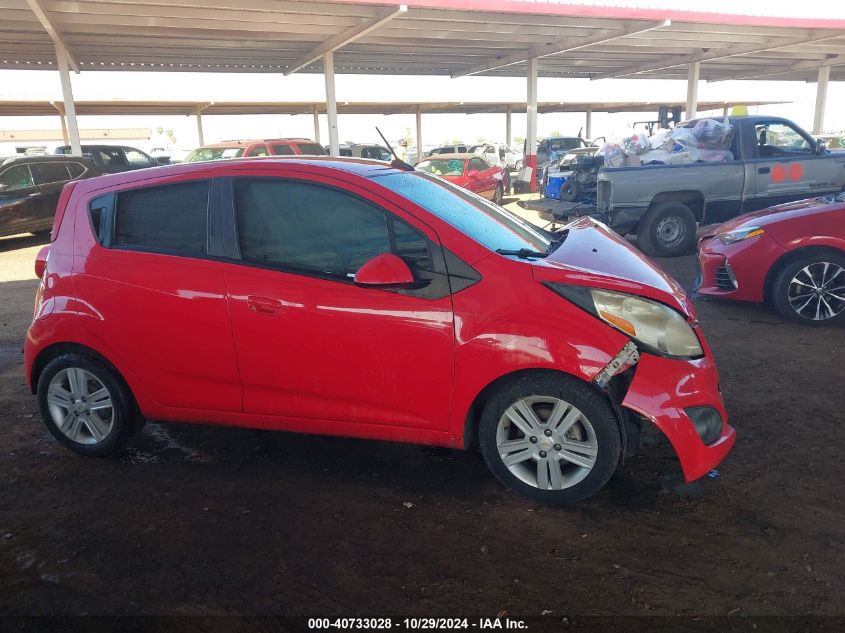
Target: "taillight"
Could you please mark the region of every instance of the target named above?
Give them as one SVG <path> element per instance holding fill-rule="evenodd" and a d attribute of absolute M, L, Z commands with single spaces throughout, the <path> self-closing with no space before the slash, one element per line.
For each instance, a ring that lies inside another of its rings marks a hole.
<path fill-rule="evenodd" d="M 35 263 L 35 272 L 36 276 L 40 279 L 42 278 L 46 267 L 49 253 L 49 245 L 44 245 L 38 252 L 36 256 Z"/>

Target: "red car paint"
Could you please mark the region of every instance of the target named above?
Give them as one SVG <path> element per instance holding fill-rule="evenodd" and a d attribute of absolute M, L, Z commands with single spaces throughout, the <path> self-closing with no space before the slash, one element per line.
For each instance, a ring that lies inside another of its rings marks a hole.
<path fill-rule="evenodd" d="M 498 186 L 504 186 L 505 172 L 503 167 L 496 165 L 491 166 L 481 157 L 475 154 L 466 154 L 456 153 L 430 156 L 416 163 L 417 167 L 427 171 L 426 165 L 443 165 L 450 164 L 454 161 L 462 165 L 459 175 L 450 173 L 447 168 L 441 168 L 436 171 L 429 171 L 457 185 L 493 201 Z M 475 165 L 484 168 L 474 169 Z"/>
<path fill-rule="evenodd" d="M 402 173 L 381 163 L 353 160 L 296 158 L 197 163 L 117 174 L 76 183 L 57 219 L 56 238 L 51 244 L 25 345 L 26 377 L 34 391 L 41 357 L 58 344 L 82 345 L 107 360 L 126 380 L 144 417 L 165 421 L 195 421 L 249 427 L 465 447 L 475 439 L 467 434 L 476 397 L 495 381 L 520 370 L 549 369 L 591 382 L 630 339 L 544 286 L 540 281 L 596 287 L 643 295 L 670 305 L 692 322 L 705 354 L 696 360 L 667 359 L 643 352 L 623 402 L 616 403 L 651 420 L 676 448 L 687 481 L 696 479 L 720 462 L 735 441 L 734 430 L 728 425 L 713 361 L 686 294 L 670 277 L 608 230 L 586 218 L 571 226 L 567 240 L 546 260 L 524 260 L 498 254 L 379 181 L 378 175 Z M 421 298 L 375 288 L 249 266 L 233 259 L 201 259 L 101 247 L 88 220 L 88 202 L 109 192 L 191 179 L 271 176 L 320 183 L 359 195 L 399 218 L 476 269 L 480 280 L 440 299 Z M 702 405 L 714 406 L 723 417 L 721 439 L 704 446 L 682 409 Z"/>
<path fill-rule="evenodd" d="M 752 302 L 762 302 L 766 299 L 767 285 L 772 280 L 772 274 L 784 257 L 806 247 L 821 246 L 835 249 L 845 253 L 845 202 L 832 202 L 830 198 L 813 198 L 784 204 L 743 215 L 720 225 L 702 237 L 699 242 L 699 258 L 701 274 L 697 290 L 700 294 Z M 747 227 L 759 227 L 765 230 L 761 235 L 730 244 L 723 244 L 717 237 L 722 234 Z M 728 262 L 737 282 L 737 288 L 720 287 L 717 281 L 717 272 Z"/>

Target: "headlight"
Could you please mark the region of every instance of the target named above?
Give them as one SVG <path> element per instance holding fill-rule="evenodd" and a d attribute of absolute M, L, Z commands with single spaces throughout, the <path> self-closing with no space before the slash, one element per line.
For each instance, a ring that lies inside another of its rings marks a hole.
<path fill-rule="evenodd" d="M 662 355 L 688 358 L 701 356 L 703 352 L 698 337 L 683 315 L 673 309 L 658 302 L 633 295 L 600 289 L 549 283 L 549 287 L 556 292 L 610 325 L 628 335 L 649 351 Z"/>
<path fill-rule="evenodd" d="M 763 228 L 759 227 L 745 227 L 747 228 L 737 229 L 723 233 L 717 234 L 716 238 L 720 240 L 723 244 L 730 244 L 761 235 L 765 232 Z"/>

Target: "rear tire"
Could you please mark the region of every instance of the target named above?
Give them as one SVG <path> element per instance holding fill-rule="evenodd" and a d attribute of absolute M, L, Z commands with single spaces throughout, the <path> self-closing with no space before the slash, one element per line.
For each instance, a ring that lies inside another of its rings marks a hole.
<path fill-rule="evenodd" d="M 845 322 L 845 255 L 830 251 L 820 251 L 789 263 L 776 274 L 772 284 L 772 302 L 775 309 L 784 319 L 804 325 L 817 326 Z M 819 292 L 813 286 L 819 287 Z"/>
<path fill-rule="evenodd" d="M 479 445 L 488 467 L 503 484 L 525 496 L 548 504 L 570 504 L 590 497 L 603 488 L 617 468 L 621 451 L 621 437 L 616 417 L 608 402 L 600 394 L 584 383 L 570 376 L 535 373 L 521 375 L 502 386 L 483 408 L 479 428 Z"/>
<path fill-rule="evenodd" d="M 501 205 L 502 203 L 504 192 L 503 185 L 501 182 L 497 184 L 496 189 L 494 195 L 493 202 L 498 205 Z"/>
<path fill-rule="evenodd" d="M 637 228 L 637 241 L 642 251 L 651 256 L 672 257 L 682 255 L 690 251 L 695 245 L 697 224 L 694 214 L 686 204 L 674 201 L 668 201 L 653 206 L 640 221 Z"/>
<path fill-rule="evenodd" d="M 66 353 L 50 361 L 41 373 L 38 381 L 37 394 L 41 415 L 49 431 L 62 445 L 81 455 L 96 457 L 108 456 L 120 449 L 133 430 L 135 406 L 131 393 L 117 373 L 103 362 L 80 353 Z"/>

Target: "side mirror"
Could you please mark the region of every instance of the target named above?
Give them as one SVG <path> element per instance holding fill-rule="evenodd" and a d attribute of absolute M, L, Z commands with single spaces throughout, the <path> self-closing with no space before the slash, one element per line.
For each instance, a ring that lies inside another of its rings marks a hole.
<path fill-rule="evenodd" d="M 815 151 L 816 154 L 821 154 L 827 151 L 827 141 L 823 139 L 816 140 Z"/>
<path fill-rule="evenodd" d="M 158 156 L 153 159 L 154 160 L 154 164 L 161 165 L 167 165 L 171 164 L 171 161 L 169 156 Z"/>
<path fill-rule="evenodd" d="M 391 253 L 382 253 L 367 261 L 356 273 L 354 279 L 356 284 L 367 286 L 382 287 L 396 287 L 414 284 L 413 274 L 407 264 L 399 257 Z"/>

